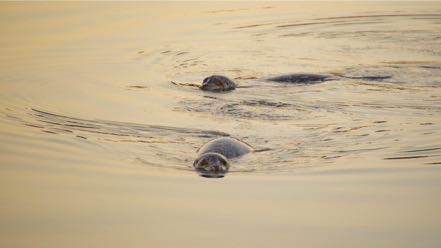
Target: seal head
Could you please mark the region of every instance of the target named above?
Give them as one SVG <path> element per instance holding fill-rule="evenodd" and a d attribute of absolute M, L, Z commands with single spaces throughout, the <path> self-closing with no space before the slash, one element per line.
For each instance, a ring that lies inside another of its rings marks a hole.
<path fill-rule="evenodd" d="M 193 164 L 194 168 L 198 172 L 200 176 L 212 178 L 222 178 L 228 172 L 230 165 L 227 158 L 223 155 L 219 153 L 209 152 L 210 153 L 205 153 L 196 159 Z"/>
<path fill-rule="evenodd" d="M 211 75 L 213 76 L 206 77 L 203 81 L 202 86 L 199 88 L 205 91 L 229 91 L 233 90 L 237 87 L 236 83 L 227 77 L 219 75 Z"/>

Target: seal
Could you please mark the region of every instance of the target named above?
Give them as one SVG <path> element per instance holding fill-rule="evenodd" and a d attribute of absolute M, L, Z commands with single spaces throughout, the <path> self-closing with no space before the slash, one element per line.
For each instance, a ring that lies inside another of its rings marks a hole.
<path fill-rule="evenodd" d="M 337 75 L 339 74 L 331 75 L 312 74 L 306 73 L 292 73 L 294 74 L 289 74 L 272 77 L 264 79 L 262 81 L 267 81 L 281 83 L 286 83 L 304 85 L 315 84 L 323 82 L 332 80 L 347 79 L 352 79 L 370 81 L 379 81 L 391 78 L 391 76 L 358 76 L 360 77 L 353 76 Z M 248 88 L 254 86 L 238 86 L 234 81 L 229 78 L 225 76 L 219 75 L 212 75 L 204 79 L 202 85 L 192 84 L 186 84 L 171 82 L 176 85 L 196 87 L 204 91 L 218 92 L 222 92 L 231 91 L 237 88 Z M 255 79 L 254 77 L 251 78 Z"/>
<path fill-rule="evenodd" d="M 206 91 L 229 91 L 234 90 L 237 86 L 237 84 L 226 76 L 218 75 L 211 75 L 213 76 L 206 77 L 203 81 L 202 85 L 199 89 Z"/>
<path fill-rule="evenodd" d="M 237 139 L 233 138 L 226 137 L 222 137 L 210 141 L 198 149 L 198 158 L 194 161 L 193 166 L 198 173 L 203 177 L 216 178 L 222 178 L 228 172 L 230 165 L 229 159 L 237 158 L 242 156 L 255 150 L 249 145 Z"/>
<path fill-rule="evenodd" d="M 273 77 L 264 80 L 269 81 L 283 83 L 308 84 L 317 83 L 334 79 L 331 76 L 315 74 L 304 74 L 298 73 L 300 74 L 290 74 Z M 219 75 L 211 75 L 213 76 L 206 77 L 203 81 L 202 86 L 199 87 L 201 90 L 218 92 L 223 91 L 230 91 L 235 89 L 239 87 L 234 81 L 225 76 Z"/>
<path fill-rule="evenodd" d="M 313 74 L 295 73 L 297 74 L 290 74 L 273 77 L 268 78 L 263 81 L 269 81 L 281 83 L 306 84 L 313 84 L 331 80 L 335 80 L 335 77 L 327 75 Z M 232 80 L 227 77 L 219 75 L 211 75 L 213 76 L 206 77 L 203 81 L 202 86 L 198 87 L 202 90 L 207 91 L 219 92 L 222 91 L 230 91 L 235 89 L 244 87 L 239 86 Z"/>

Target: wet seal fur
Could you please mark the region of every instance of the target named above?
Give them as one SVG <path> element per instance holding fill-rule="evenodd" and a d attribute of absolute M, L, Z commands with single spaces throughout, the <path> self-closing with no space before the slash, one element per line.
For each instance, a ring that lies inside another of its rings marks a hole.
<path fill-rule="evenodd" d="M 266 79 L 268 81 L 278 82 L 285 83 L 289 83 L 306 84 L 317 83 L 336 79 L 330 76 L 326 75 L 312 74 L 287 74 L 289 75 L 284 75 L 273 77 Z"/>
<path fill-rule="evenodd" d="M 203 81 L 202 85 L 200 88 L 201 90 L 210 91 L 227 91 L 234 90 L 237 86 L 237 84 L 226 76 L 218 75 L 211 75 L 213 76 L 206 77 Z"/>
<path fill-rule="evenodd" d="M 210 141 L 202 146 L 198 151 L 198 158 L 194 161 L 193 166 L 200 176 L 211 178 L 222 178 L 228 172 L 230 165 L 229 159 L 238 158 L 255 150 L 252 147 L 244 142 L 234 138 L 222 137 Z"/>

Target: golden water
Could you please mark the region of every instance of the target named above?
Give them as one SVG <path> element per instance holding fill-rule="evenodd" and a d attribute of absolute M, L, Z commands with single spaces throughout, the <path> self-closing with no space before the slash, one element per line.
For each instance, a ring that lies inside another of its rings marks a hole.
<path fill-rule="evenodd" d="M 441 3 L 219 3 L 0 3 L 0 221 L 0 247 L 176 247 L 291 247 L 439 247 L 441 224 L 441 134 Z M 197 148 L 213 138 L 227 135 L 241 139 L 264 152 L 250 154 L 233 162 L 229 174 L 223 179 L 208 179 L 197 176 L 192 167 Z M 244 87 L 229 93 L 206 93 L 190 87 L 179 87 L 169 82 L 195 83 L 212 74 L 226 75 Z M 292 85 L 272 83 L 263 80 L 271 76 L 298 72 L 334 75 L 336 80 L 314 85 Z M 391 76 L 384 80 L 348 79 L 337 75 L 354 77 L 371 76 Z"/>

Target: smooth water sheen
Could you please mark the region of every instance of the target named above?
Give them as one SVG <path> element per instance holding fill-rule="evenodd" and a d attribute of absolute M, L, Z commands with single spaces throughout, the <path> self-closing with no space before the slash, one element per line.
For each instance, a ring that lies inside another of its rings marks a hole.
<path fill-rule="evenodd" d="M 123 247 L 275 247 L 440 247 L 441 222 L 441 3 L 404 2 L 336 3 L 331 2 L 293 3 L 0 3 L 0 10 L 0 201 L 0 247 Z M 241 139 L 260 151 L 233 161 L 229 173 L 222 179 L 200 178 L 192 167 L 198 148 L 214 138 L 225 136 Z M 241 87 L 231 92 L 213 93 L 170 83 L 201 84 L 204 78 L 214 74 L 229 76 Z M 333 80 L 315 84 L 296 84 L 269 82 L 264 79 L 290 73 L 309 73 L 330 75 Z"/>

